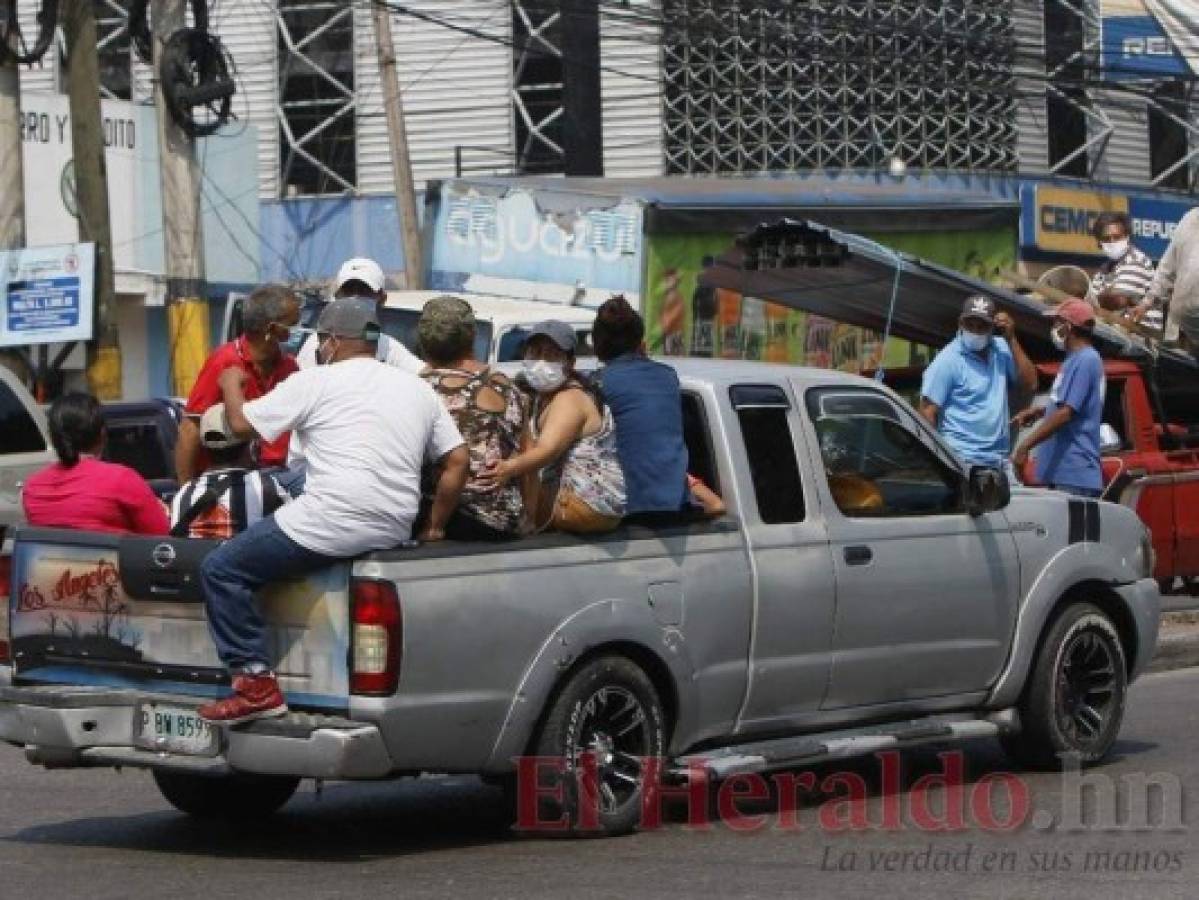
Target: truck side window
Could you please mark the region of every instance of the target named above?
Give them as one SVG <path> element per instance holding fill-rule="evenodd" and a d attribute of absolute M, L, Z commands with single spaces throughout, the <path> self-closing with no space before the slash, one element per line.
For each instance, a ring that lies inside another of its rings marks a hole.
<path fill-rule="evenodd" d="M 0 454 L 34 453 L 46 451 L 46 444 L 33 418 L 25 408 L 16 395 L 7 385 L 0 383 Z"/>
<path fill-rule="evenodd" d="M 775 385 L 738 385 L 731 389 L 731 399 L 736 410 L 748 459 L 759 514 L 764 524 L 799 523 L 805 516 L 802 482 L 788 420 L 790 404 L 785 392 Z"/>
<path fill-rule="evenodd" d="M 844 515 L 854 517 L 895 517 L 959 513 L 965 510 L 961 475 L 942 461 L 904 424 L 905 418 L 887 397 L 869 390 L 838 388 L 809 390 L 806 403 L 817 433 L 822 459 L 833 498 Z"/>

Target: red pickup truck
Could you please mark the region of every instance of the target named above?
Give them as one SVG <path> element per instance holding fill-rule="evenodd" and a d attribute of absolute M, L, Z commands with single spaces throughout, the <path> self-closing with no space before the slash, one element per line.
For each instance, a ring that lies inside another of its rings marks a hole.
<path fill-rule="evenodd" d="M 1104 360 L 1107 385 L 1102 421 L 1112 428 L 1120 443 L 1111 442 L 1103 447 L 1102 463 L 1105 487 L 1104 498 L 1133 508 L 1152 533 L 1156 560 L 1155 574 L 1165 593 L 1179 577 L 1188 587 L 1199 582 L 1199 435 L 1180 425 L 1164 421 L 1165 413 L 1154 399 L 1143 368 L 1134 362 Z M 1038 364 L 1041 391 L 1046 395 L 1059 370 L 1060 362 Z M 1022 475 L 1028 484 L 1036 484 L 1031 460 Z M 1044 403 L 1044 396 L 1038 396 L 1037 403 Z"/>

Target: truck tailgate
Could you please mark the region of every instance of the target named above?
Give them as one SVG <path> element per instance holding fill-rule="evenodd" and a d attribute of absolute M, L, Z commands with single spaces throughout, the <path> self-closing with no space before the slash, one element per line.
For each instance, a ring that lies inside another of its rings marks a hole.
<path fill-rule="evenodd" d="M 13 548 L 10 623 L 15 682 L 113 686 L 203 697 L 225 694 L 228 679 L 219 662 L 209 633 L 197 575 L 199 563 L 216 542 L 131 537 L 46 529 L 20 529 Z M 348 707 L 349 599 L 347 565 L 339 565 L 304 578 L 274 586 L 260 595 L 258 607 L 268 627 L 272 654 L 283 688 L 293 706 L 343 710 Z"/>

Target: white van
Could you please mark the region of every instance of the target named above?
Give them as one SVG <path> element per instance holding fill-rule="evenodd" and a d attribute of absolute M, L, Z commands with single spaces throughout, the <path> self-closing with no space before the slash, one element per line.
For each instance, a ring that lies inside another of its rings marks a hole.
<path fill-rule="evenodd" d="M 579 339 L 578 357 L 594 356 L 590 337 L 595 314 L 594 309 L 542 301 L 443 291 L 390 291 L 388 295 L 381 322 L 384 331 L 391 337 L 399 340 L 413 352 L 417 352 L 417 324 L 424 305 L 434 297 L 449 294 L 460 297 L 473 307 L 477 322 L 475 353 L 477 359 L 492 364 L 520 360 L 524 339 L 531 326 L 549 318 L 565 322 L 574 328 Z M 225 319 L 224 340 L 231 340 L 241 333 L 241 296 L 231 297 Z M 306 303 L 302 313 L 301 324 L 312 328 L 327 299 Z"/>

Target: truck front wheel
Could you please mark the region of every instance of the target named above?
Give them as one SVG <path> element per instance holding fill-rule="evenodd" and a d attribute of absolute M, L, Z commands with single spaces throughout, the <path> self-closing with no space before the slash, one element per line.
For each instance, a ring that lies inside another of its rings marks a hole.
<path fill-rule="evenodd" d="M 291 798 L 299 784 L 300 778 L 277 776 L 262 776 L 239 774 L 217 777 L 198 775 L 176 771 L 155 769 L 152 774 L 157 786 L 165 799 L 178 810 L 196 818 L 235 820 L 264 817 L 273 814 Z"/>
<path fill-rule="evenodd" d="M 1021 731 L 1003 739 L 1004 748 L 1015 760 L 1030 768 L 1061 769 L 1064 755 L 1076 755 L 1081 765 L 1095 764 L 1106 755 L 1117 738 L 1123 718 L 1127 688 L 1127 671 L 1122 642 L 1110 618 L 1096 606 L 1084 602 L 1068 606 L 1054 621 L 1038 651 L 1028 685 L 1019 706 Z"/>
<path fill-rule="evenodd" d="M 639 823 L 647 758 L 662 759 L 666 747 L 663 706 L 652 682 L 640 667 L 623 656 L 602 656 L 588 662 L 571 675 L 551 701 L 533 748 L 538 759 L 535 807 L 537 822 L 517 823 L 531 831 L 564 832 L 575 835 L 611 836 L 632 831 Z M 531 786 L 517 785 L 516 791 L 529 791 Z"/>

